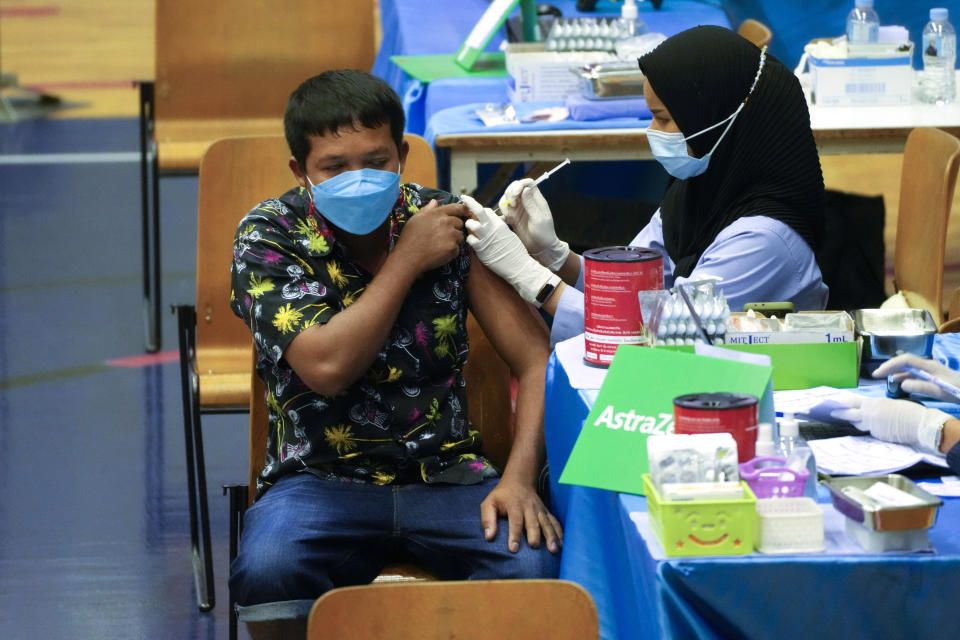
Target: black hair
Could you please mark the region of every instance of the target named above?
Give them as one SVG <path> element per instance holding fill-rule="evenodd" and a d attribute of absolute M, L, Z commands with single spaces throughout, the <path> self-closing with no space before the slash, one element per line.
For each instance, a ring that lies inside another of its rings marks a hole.
<path fill-rule="evenodd" d="M 304 81 L 291 95 L 288 101 L 284 117 L 285 136 L 291 152 L 301 168 L 305 170 L 305 163 L 311 149 L 309 136 L 333 134 L 342 127 L 365 128 L 377 128 L 388 122 L 399 153 L 402 142 L 405 123 L 405 116 L 401 102 L 395 91 L 383 80 L 366 72 L 349 69 L 327 71 Z"/>

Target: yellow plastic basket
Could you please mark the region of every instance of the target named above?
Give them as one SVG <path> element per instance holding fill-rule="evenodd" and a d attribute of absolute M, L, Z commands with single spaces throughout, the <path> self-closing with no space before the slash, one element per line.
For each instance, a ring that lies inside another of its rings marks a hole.
<path fill-rule="evenodd" d="M 643 482 L 651 527 L 661 544 L 667 556 L 691 556 L 744 555 L 753 553 L 756 516 L 756 497 L 746 482 L 741 481 L 744 491 L 744 498 L 731 500 L 669 501 L 661 499 L 648 474 L 643 474 Z"/>

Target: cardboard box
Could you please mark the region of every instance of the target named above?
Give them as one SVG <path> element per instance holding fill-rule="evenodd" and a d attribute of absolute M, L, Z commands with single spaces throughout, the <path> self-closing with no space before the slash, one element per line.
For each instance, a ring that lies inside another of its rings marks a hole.
<path fill-rule="evenodd" d="M 860 46 L 853 50 L 854 56 L 839 56 L 832 54 L 828 57 L 821 57 L 810 44 L 806 49 L 811 79 L 811 99 L 813 103 L 822 106 L 845 106 L 910 104 L 912 100 L 913 71 L 911 66 L 913 47 L 912 41 L 905 52 L 893 45 L 872 45 Z"/>
<path fill-rule="evenodd" d="M 507 46 L 506 55 L 506 69 L 509 77 L 508 95 L 513 103 L 536 101 L 564 101 L 568 95 L 580 92 L 580 77 L 570 70 L 592 62 L 602 62 L 616 59 L 612 54 L 600 51 L 562 52 L 547 51 L 543 43 L 512 43 Z"/>
<path fill-rule="evenodd" d="M 843 330 L 834 330 L 776 331 L 744 331 L 736 332 L 726 331 L 725 343 L 729 345 L 789 344 L 828 343 L 854 342 L 855 338 L 854 324 L 852 318 L 846 314 L 847 327 Z M 734 312 L 730 316 L 744 316 L 744 312 Z M 819 314 L 825 312 L 799 312 L 805 315 L 815 313 Z M 831 314 L 836 312 L 826 312 Z"/>
<path fill-rule="evenodd" d="M 853 388 L 858 386 L 858 373 L 859 341 L 854 342 L 787 344 L 721 345 L 725 348 L 753 353 L 769 354 L 773 368 L 773 390 L 792 389 L 805 389 L 820 386 L 829 386 L 839 388 Z"/>
<path fill-rule="evenodd" d="M 762 354 L 770 356 L 773 369 L 772 380 L 774 390 L 813 388 L 817 386 L 829 386 L 839 388 L 852 388 L 858 386 L 860 339 L 853 342 L 847 342 L 792 344 L 725 344 L 717 346 L 737 351 Z M 657 346 L 656 349 L 670 349 L 690 353 L 694 352 L 694 346 Z"/>

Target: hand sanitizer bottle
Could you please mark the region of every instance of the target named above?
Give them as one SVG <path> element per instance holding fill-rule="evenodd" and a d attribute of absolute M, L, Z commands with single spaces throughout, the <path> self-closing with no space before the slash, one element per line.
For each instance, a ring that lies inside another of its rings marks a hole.
<path fill-rule="evenodd" d="M 796 471 L 802 471 L 805 466 L 809 474 L 804 489 L 804 495 L 816 499 L 817 495 L 817 482 L 816 463 L 812 451 L 805 440 L 800 436 L 798 424 L 792 412 L 787 412 L 779 423 L 779 436 L 776 455 L 787 460 L 786 466 Z"/>
<path fill-rule="evenodd" d="M 757 437 L 755 447 L 755 458 L 776 456 L 775 445 L 772 438 L 772 425 L 769 423 L 758 423 Z"/>

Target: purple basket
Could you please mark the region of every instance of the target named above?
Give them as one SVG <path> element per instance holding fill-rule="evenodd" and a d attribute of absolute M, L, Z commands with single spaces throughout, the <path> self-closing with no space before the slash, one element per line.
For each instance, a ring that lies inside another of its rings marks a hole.
<path fill-rule="evenodd" d="M 759 457 L 740 464 L 739 469 L 741 478 L 746 481 L 758 498 L 798 497 L 803 496 L 805 484 L 809 476 L 809 471 L 805 470 L 797 472 L 784 466 L 786 459 L 779 457 Z"/>

